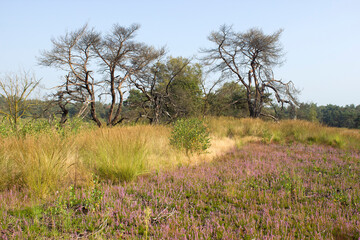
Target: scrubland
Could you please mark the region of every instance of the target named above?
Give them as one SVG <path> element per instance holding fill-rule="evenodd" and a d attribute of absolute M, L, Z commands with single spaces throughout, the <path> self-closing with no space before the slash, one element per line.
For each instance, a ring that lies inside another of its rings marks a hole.
<path fill-rule="evenodd" d="M 62 129 L 47 127 L 21 135 L 4 135 L 0 139 L 0 238 L 7 239 L 75 238 L 96 239 L 175 239 L 179 238 L 196 239 L 258 239 L 271 238 L 358 239 L 360 230 L 360 131 L 356 130 L 330 128 L 314 123 L 293 120 L 274 122 L 250 119 L 218 118 L 206 118 L 205 122 L 211 135 L 211 146 L 205 153 L 189 155 L 172 147 L 169 142 L 172 125 L 151 126 L 147 125 L 123 126 L 101 129 L 85 126 Z"/>

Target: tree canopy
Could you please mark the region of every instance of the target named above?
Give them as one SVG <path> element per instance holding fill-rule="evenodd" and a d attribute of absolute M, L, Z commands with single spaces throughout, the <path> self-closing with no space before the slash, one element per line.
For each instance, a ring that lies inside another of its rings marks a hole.
<path fill-rule="evenodd" d="M 151 67 L 141 72 L 132 78 L 132 84 L 143 94 L 139 97 L 139 92 L 135 91 L 131 91 L 130 99 L 133 107 L 139 110 L 139 105 L 141 105 L 141 112 L 139 116 L 142 116 L 148 119 L 153 123 L 159 123 L 160 120 L 171 121 L 177 118 L 192 116 L 196 114 L 201 105 L 201 101 L 202 93 L 200 88 L 200 84 L 202 76 L 201 66 L 198 64 L 191 64 L 189 59 L 180 57 L 176 58 L 169 57 L 166 62 L 158 62 Z"/>

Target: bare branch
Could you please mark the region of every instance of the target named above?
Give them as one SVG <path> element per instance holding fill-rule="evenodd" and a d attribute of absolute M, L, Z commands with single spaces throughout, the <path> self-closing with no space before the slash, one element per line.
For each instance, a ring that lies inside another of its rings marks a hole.
<path fill-rule="evenodd" d="M 31 74 L 25 71 L 20 74 L 8 74 L 4 77 L 0 78 L 0 96 L 4 98 L 7 106 L 7 110 L 1 110 L 0 113 L 1 114 L 5 115 L 13 126 L 15 131 L 17 129 L 17 125 L 20 118 L 26 114 L 31 104 L 28 100 L 30 95 L 40 83 L 40 80 L 33 75 L 29 75 Z"/>
<path fill-rule="evenodd" d="M 281 29 L 269 35 L 265 34 L 259 29 L 253 28 L 243 33 L 234 32 L 230 26 L 222 25 L 218 31 L 211 33 L 208 39 L 215 44 L 216 47 L 208 49 L 201 50 L 205 56 L 203 59 L 204 63 L 213 65 L 212 70 L 221 72 L 223 76 L 233 79 L 234 77 L 245 86 L 247 93 L 247 99 L 250 115 L 252 117 L 259 117 L 263 107 L 267 92 L 270 90 L 274 93 L 277 101 L 282 104 L 296 104 L 296 95 L 298 92 L 291 81 L 286 83 L 279 80 L 274 80 L 273 74 L 271 68 L 283 64 L 283 49 L 279 40 L 283 30 Z"/>

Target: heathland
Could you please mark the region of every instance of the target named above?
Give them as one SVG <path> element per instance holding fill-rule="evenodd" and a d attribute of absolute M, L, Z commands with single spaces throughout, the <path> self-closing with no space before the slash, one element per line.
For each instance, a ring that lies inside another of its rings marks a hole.
<path fill-rule="evenodd" d="M 0 138 L 0 239 L 78 239 L 244 239 L 294 239 L 358 239 L 360 230 L 360 131 L 326 127 L 320 124 L 297 120 L 273 122 L 256 119 L 240 119 L 224 117 L 202 119 L 211 140 L 205 150 L 193 152 L 174 147 L 174 125 L 126 125 L 99 128 L 77 121 L 69 122 L 62 128 L 53 127 L 39 121 L 22 135 L 10 134 Z"/>
<path fill-rule="evenodd" d="M 98 30 L 86 25 L 52 39 L 51 48 L 42 50 L 37 58 L 38 64 L 61 71 L 62 76 L 51 90 L 37 93 L 41 81 L 35 75 L 25 71 L 0 75 L 0 239 L 265 239 L 359 239 L 360 169 L 360 106 L 351 105 L 340 107 L 332 105 L 318 106 L 314 103 L 301 103 L 298 98 L 299 92 L 294 82 L 274 76 L 273 70 L 284 63 L 284 51 L 280 39 L 282 29 L 267 34 L 257 27 L 239 32 L 230 25 L 224 25 L 209 34 L 210 46 L 199 50 L 200 56 L 190 59 L 179 56 L 169 56 L 165 47 L 157 48 L 135 39 L 140 25 L 121 26 L 115 23 L 110 31 Z M 37 94 L 47 95 L 36 99 Z"/>

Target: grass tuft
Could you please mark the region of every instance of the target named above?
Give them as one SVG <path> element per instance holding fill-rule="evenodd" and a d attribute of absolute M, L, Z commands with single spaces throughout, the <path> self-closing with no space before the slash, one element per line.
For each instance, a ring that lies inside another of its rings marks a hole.
<path fill-rule="evenodd" d="M 38 138 L 34 137 L 16 138 L 11 138 L 1 143 L 0 162 L 0 174 L 3 176 L 0 181 L 0 189 L 8 189 L 15 186 L 21 189 L 27 189 L 35 196 L 41 198 L 45 198 L 63 187 L 73 183 L 76 177 L 74 175 L 79 162 L 76 154 L 75 147 L 71 141 L 65 141 L 57 136 L 48 137 L 45 135 Z"/>
<path fill-rule="evenodd" d="M 123 129 L 117 128 L 100 129 L 91 133 L 87 133 L 82 143 L 81 141 L 82 146 L 80 152 L 86 166 L 99 177 L 102 181 L 109 181 L 116 183 L 133 180 L 137 176 L 144 173 L 148 170 L 148 165 L 146 157 L 146 140 L 141 134 L 138 128 L 130 128 L 132 127 Z"/>

